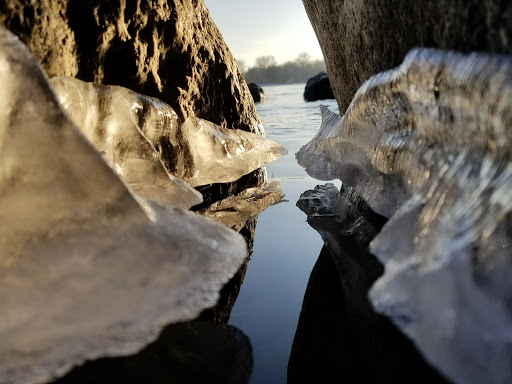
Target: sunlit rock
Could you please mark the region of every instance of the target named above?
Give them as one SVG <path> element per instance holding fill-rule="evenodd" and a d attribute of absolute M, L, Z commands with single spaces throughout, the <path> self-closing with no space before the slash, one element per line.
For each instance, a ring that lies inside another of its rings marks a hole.
<path fill-rule="evenodd" d="M 192 116 L 180 124 L 174 110 L 160 100 L 144 96 L 121 87 L 92 84 L 68 77 L 56 77 L 51 81 L 61 103 L 74 122 L 98 150 L 104 154 L 111 167 L 125 178 L 133 178 L 136 184 L 144 189 L 154 180 L 165 190 L 168 185 L 166 172 L 184 180 L 192 186 L 235 181 L 244 175 L 276 159 L 287 152 L 282 146 L 258 134 L 225 128 Z M 160 167 L 162 162 L 166 169 L 156 174 L 152 169 Z"/>
<path fill-rule="evenodd" d="M 239 234 L 199 215 L 181 209 L 168 209 L 136 198 L 76 129 L 61 108 L 41 69 L 26 47 L 8 31 L 0 28 L 0 195 L 0 369 L 0 383 L 29 383 L 44 382 L 65 373 L 73 366 L 97 357 L 132 354 L 156 338 L 165 324 L 194 318 L 204 309 L 215 305 L 219 290 L 237 270 L 247 254 L 245 242 Z"/>
<path fill-rule="evenodd" d="M 246 83 L 231 53 L 202 0 L 115 1 L 93 0 L 84 1 L 76 0 L 1 0 L 0 5 L 0 23 L 20 37 L 27 45 L 50 77 L 65 75 L 96 83 L 122 86 L 144 95 L 155 97 L 170 105 L 182 121 L 189 117 L 196 116 L 228 128 L 238 129 L 263 134 L 263 128 Z"/>
<path fill-rule="evenodd" d="M 429 360 L 454 382 L 503 383 L 512 381 L 512 312 L 511 255 L 512 169 L 510 144 L 512 135 L 512 61 L 510 57 L 479 54 L 464 55 L 452 52 L 422 49 L 412 51 L 399 68 L 374 76 L 361 87 L 344 116 L 340 117 L 324 110 L 324 120 L 318 135 L 297 154 L 297 159 L 312 176 L 323 179 L 340 178 L 345 184 L 354 186 L 377 212 L 391 218 L 371 244 L 372 251 L 385 265 L 385 274 L 372 288 L 370 295 L 374 308 L 389 316 L 414 341 Z"/>

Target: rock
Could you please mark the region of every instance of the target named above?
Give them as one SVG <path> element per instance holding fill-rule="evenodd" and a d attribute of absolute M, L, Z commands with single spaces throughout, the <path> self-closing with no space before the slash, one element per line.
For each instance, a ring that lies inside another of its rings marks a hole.
<path fill-rule="evenodd" d="M 100 0 L 85 1 L 77 0 L 50 0 L 42 2 L 37 0 L 7 0 L 0 3 L 0 22 L 23 40 L 28 46 L 50 77 L 61 75 L 72 76 L 85 81 L 126 87 L 138 93 L 158 98 L 171 106 L 176 112 L 180 121 L 196 116 L 227 128 L 239 129 L 259 133 L 264 133 L 244 79 L 202 0 L 118 1 L 107 2 Z"/>
<path fill-rule="evenodd" d="M 165 328 L 156 341 L 137 354 L 132 356 L 103 359 L 87 363 L 82 366 L 78 367 L 62 378 L 52 384 L 60 384 L 122 383 L 129 384 L 152 383 L 214 383 L 237 384 L 249 383 L 253 367 L 252 349 L 249 338 L 240 330 L 230 325 L 219 325 L 201 321 L 192 321 L 173 324 Z"/>
<path fill-rule="evenodd" d="M 457 50 L 462 52 L 483 51 L 498 53 L 512 53 L 512 25 L 509 21 L 512 14 L 512 3 L 505 0 L 471 0 L 415 2 L 406 0 L 373 0 L 362 2 L 355 2 L 339 0 L 302 0 L 322 48 L 332 87 L 342 114 L 347 109 L 358 88 L 369 78 L 375 74 L 399 65 L 409 50 L 417 46 Z"/>
<path fill-rule="evenodd" d="M 5 384 L 46 382 L 67 372 L 74 366 L 99 357 L 133 354 L 154 340 L 166 324 L 196 318 L 204 309 L 214 306 L 219 296 L 218 292 L 239 268 L 247 255 L 246 243 L 239 234 L 206 218 L 182 209 L 165 208 L 136 197 L 103 160 L 98 152 L 87 142 L 63 111 L 41 68 L 25 46 L 4 28 L 0 28 L 0 160 L 0 312 L 0 382 Z"/>
<path fill-rule="evenodd" d="M 254 83 L 249 83 L 248 86 L 252 97 L 255 103 L 256 102 L 263 102 L 265 99 L 265 95 L 263 89 L 258 85 Z"/>
<path fill-rule="evenodd" d="M 308 79 L 304 92 L 303 96 L 305 101 L 313 101 L 327 99 L 333 99 L 335 98 L 330 84 L 328 75 L 324 72 L 321 72 L 316 75 Z"/>
<path fill-rule="evenodd" d="M 51 82 L 61 103 L 76 125 L 90 142 L 103 154 L 111 167 L 130 183 L 136 190 L 164 202 L 181 197 L 185 198 L 190 192 L 185 193 L 182 186 L 170 197 L 165 194 L 171 177 L 175 176 L 173 182 L 177 184 L 176 177 L 193 186 L 198 186 L 207 184 L 232 182 L 274 160 L 287 152 L 282 146 L 257 134 L 240 130 L 228 129 L 196 117 L 189 117 L 184 122 L 180 122 L 175 111 L 168 105 L 157 99 L 138 94 L 122 87 L 99 85 L 85 82 L 69 77 L 54 77 Z M 157 166 L 160 172 L 156 177 L 154 170 Z"/>
<path fill-rule="evenodd" d="M 376 310 L 390 317 L 399 328 L 413 340 L 428 360 L 452 381 L 459 383 L 504 383 L 512 381 L 512 285 L 508 276 L 512 275 L 512 255 L 509 250 L 512 239 L 512 152 L 509 147 L 512 129 L 512 58 L 508 56 L 447 52 L 429 49 L 412 50 L 400 67 L 374 76 L 359 89 L 344 117 L 324 111 L 324 121 L 316 137 L 297 154 L 298 160 L 312 176 L 323 179 L 340 178 L 344 184 L 354 186 L 376 212 L 391 218 L 371 243 L 371 250 L 385 266 L 385 274 L 371 287 L 370 298 Z"/>

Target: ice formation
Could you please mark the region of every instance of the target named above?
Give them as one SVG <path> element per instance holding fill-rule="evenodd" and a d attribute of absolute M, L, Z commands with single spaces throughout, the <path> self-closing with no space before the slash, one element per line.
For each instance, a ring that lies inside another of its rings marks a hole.
<path fill-rule="evenodd" d="M 507 56 L 445 52 L 429 49 L 418 49 L 410 52 L 400 67 L 374 76 L 359 89 L 345 115 L 340 117 L 323 108 L 323 121 L 319 134 L 297 154 L 298 161 L 312 176 L 324 180 L 338 178 L 345 184 L 355 186 L 375 211 L 391 218 L 371 244 L 372 251 L 385 264 L 385 273 L 372 288 L 370 297 L 376 310 L 390 316 L 401 329 L 414 340 L 429 361 L 455 382 L 503 383 L 512 381 L 512 262 L 511 257 L 512 167 L 510 146 L 512 134 L 512 59 Z"/>
<path fill-rule="evenodd" d="M 221 287 L 237 270 L 246 256 L 246 243 L 239 234 L 204 217 L 181 209 L 166 208 L 136 197 L 109 167 L 94 148 L 90 146 L 64 113 L 40 67 L 28 50 L 14 35 L 2 28 L 0 34 L 0 250 L 0 383 L 42 383 L 66 372 L 74 365 L 99 357 L 134 353 L 156 337 L 165 324 L 197 317 L 202 310 L 215 304 Z"/>
<path fill-rule="evenodd" d="M 135 192 L 145 199 L 169 206 L 188 208 L 203 201 L 199 193 L 182 180 L 170 174 L 164 166 L 155 148 L 148 138 L 156 136 L 167 127 L 174 128 L 177 124 L 177 115 L 173 110 L 160 100 L 138 94 L 123 87 L 99 85 L 85 82 L 69 77 L 54 77 L 50 82 L 67 114 L 84 135 L 102 155 L 111 168 L 127 182 Z"/>
<path fill-rule="evenodd" d="M 199 211 L 199 213 L 238 231 L 242 228 L 245 223 L 249 220 L 256 217 L 267 208 L 272 205 L 277 203 L 282 200 L 284 196 L 278 182 L 272 182 L 258 187 L 248 188 L 237 195 L 230 196 Z"/>
<path fill-rule="evenodd" d="M 122 87 L 101 85 L 83 82 L 77 79 L 68 77 L 56 77 L 51 80 L 60 101 L 74 122 L 97 149 L 104 153 L 109 164 L 123 176 L 133 178 L 137 185 L 144 186 L 154 178 L 166 189 L 165 172 L 160 170 L 156 177 L 153 171 L 162 161 L 166 172 L 184 180 L 192 186 L 197 186 L 214 183 L 232 182 L 263 165 L 274 161 L 287 152 L 282 146 L 260 135 L 240 130 L 227 129 L 197 117 L 189 117 L 182 124 L 178 120 L 177 115 L 172 108 L 160 100 L 139 94 Z"/>

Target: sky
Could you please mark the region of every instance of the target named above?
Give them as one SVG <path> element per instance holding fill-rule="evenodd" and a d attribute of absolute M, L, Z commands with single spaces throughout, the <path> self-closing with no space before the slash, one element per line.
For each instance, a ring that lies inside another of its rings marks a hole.
<path fill-rule="evenodd" d="M 203 0 L 209 10 L 212 18 L 222 34 L 235 59 L 243 62 L 249 68 L 253 66 L 256 58 L 262 56 L 273 55 L 279 64 L 295 59 L 302 52 L 308 52 L 313 59 L 323 59 L 322 53 L 311 25 L 301 0 Z"/>

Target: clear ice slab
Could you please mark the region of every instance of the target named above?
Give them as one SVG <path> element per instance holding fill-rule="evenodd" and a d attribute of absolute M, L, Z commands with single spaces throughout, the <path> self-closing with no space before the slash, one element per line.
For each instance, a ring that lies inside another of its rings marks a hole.
<path fill-rule="evenodd" d="M 260 135 L 240 130 L 228 129 L 196 117 L 190 117 L 179 123 L 177 115 L 171 107 L 160 100 L 139 94 L 122 87 L 101 85 L 85 82 L 69 77 L 54 77 L 51 81 L 60 101 L 73 121 L 92 144 L 105 156 L 108 163 L 132 185 L 148 188 L 154 178 L 163 189 L 167 188 L 165 172 L 185 181 L 193 187 L 209 184 L 231 182 L 287 153 L 282 146 Z M 157 177 L 154 170 L 159 167 L 161 162 L 166 170 L 159 171 Z"/>
<path fill-rule="evenodd" d="M 338 178 L 346 185 L 354 186 L 374 210 L 390 219 L 371 244 L 371 250 L 385 264 L 385 273 L 370 290 L 370 299 L 377 310 L 389 316 L 418 346 L 427 359 L 454 382 L 503 383 L 512 381 L 512 255 L 510 251 L 512 220 L 512 169 L 510 145 L 512 134 L 512 59 L 508 56 L 477 54 L 466 55 L 429 49 L 418 49 L 410 52 L 400 67 L 374 76 L 360 88 L 344 116 L 339 116 L 323 108 L 323 122 L 316 137 L 298 152 L 297 161 L 314 177 L 326 180 Z"/>
<path fill-rule="evenodd" d="M 172 127 L 177 125 L 177 115 L 173 110 L 160 100 L 138 94 L 123 87 L 99 85 L 64 76 L 51 78 L 50 82 L 67 114 L 88 140 L 103 156 L 105 160 L 116 173 L 128 183 L 135 193 L 145 199 L 164 205 L 176 207 L 189 208 L 202 202 L 201 194 L 185 182 L 169 173 L 152 143 L 148 140 L 148 136 L 157 135 L 168 126 Z"/>
<path fill-rule="evenodd" d="M 228 227 L 238 231 L 251 219 L 255 218 L 266 209 L 270 206 L 279 203 L 285 197 L 279 186 L 279 182 L 275 182 L 265 183 L 260 186 L 245 189 L 240 193 L 236 195 L 230 196 L 205 208 L 198 211 L 201 214 L 223 224 Z"/>
<path fill-rule="evenodd" d="M 166 208 L 135 196 L 79 132 L 63 111 L 41 68 L 25 46 L 7 30 L 0 27 L 0 246 L 0 382 L 5 384 L 46 382 L 65 373 L 75 365 L 100 357 L 132 354 L 154 340 L 166 324 L 195 318 L 202 310 L 215 305 L 221 288 L 237 270 L 247 255 L 246 243 L 239 234 L 206 218 L 182 209 Z"/>

